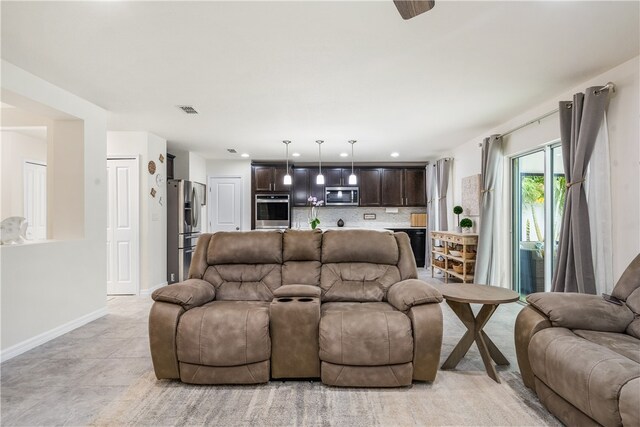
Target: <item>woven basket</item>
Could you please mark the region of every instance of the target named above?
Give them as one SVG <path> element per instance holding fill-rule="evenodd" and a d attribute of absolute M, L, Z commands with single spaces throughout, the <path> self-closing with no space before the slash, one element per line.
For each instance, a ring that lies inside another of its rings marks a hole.
<path fill-rule="evenodd" d="M 463 264 L 456 264 L 458 265 L 453 265 L 453 269 L 456 273 L 461 274 L 463 274 Z M 472 274 L 473 272 L 473 266 L 468 264 L 467 263 L 466 270 L 466 274 Z"/>
<path fill-rule="evenodd" d="M 462 255 L 463 258 L 466 259 L 474 259 L 476 255 L 476 252 L 463 252 Z"/>
<path fill-rule="evenodd" d="M 437 267 L 441 268 L 445 268 L 445 261 L 443 260 L 433 259 L 432 264 Z"/>

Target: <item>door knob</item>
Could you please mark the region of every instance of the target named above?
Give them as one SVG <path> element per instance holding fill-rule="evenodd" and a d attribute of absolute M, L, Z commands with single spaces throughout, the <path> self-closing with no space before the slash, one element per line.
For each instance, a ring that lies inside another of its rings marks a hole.
<path fill-rule="evenodd" d="M 236 227 L 237 232 L 239 230 L 241 229 L 238 227 Z"/>

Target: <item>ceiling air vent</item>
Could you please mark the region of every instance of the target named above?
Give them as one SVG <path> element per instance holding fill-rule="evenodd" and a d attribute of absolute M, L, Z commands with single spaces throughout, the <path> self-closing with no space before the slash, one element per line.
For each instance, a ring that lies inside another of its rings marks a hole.
<path fill-rule="evenodd" d="M 193 106 L 185 105 L 178 105 L 177 107 L 187 114 L 198 114 L 198 113 Z"/>
<path fill-rule="evenodd" d="M 235 149 L 229 148 L 226 150 L 230 153 L 235 154 L 238 152 Z"/>

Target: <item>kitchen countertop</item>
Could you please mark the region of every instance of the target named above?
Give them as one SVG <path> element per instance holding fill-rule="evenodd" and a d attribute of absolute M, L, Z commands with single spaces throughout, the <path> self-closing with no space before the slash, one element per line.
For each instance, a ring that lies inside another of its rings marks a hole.
<path fill-rule="evenodd" d="M 364 230 L 368 229 L 373 230 L 425 230 L 427 227 L 413 227 L 409 225 L 391 225 L 387 224 L 383 225 L 368 225 L 346 226 L 342 227 L 334 226 L 329 226 L 325 227 L 319 226 L 318 228 L 322 230 Z M 300 230 L 308 230 L 311 228 L 307 226 L 308 227 L 301 227 Z"/>
<path fill-rule="evenodd" d="M 391 227 L 385 227 L 385 229 L 395 230 L 399 230 L 416 229 L 426 230 L 426 226 L 395 226 Z"/>

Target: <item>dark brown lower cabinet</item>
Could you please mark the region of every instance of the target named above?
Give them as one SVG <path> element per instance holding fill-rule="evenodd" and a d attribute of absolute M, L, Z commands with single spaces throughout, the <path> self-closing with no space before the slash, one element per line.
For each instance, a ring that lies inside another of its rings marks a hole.
<path fill-rule="evenodd" d="M 407 233 L 409 237 L 412 250 L 416 263 L 417 267 L 421 268 L 425 267 L 426 243 L 426 228 L 389 228 L 389 230 L 396 232 L 403 232 Z"/>

